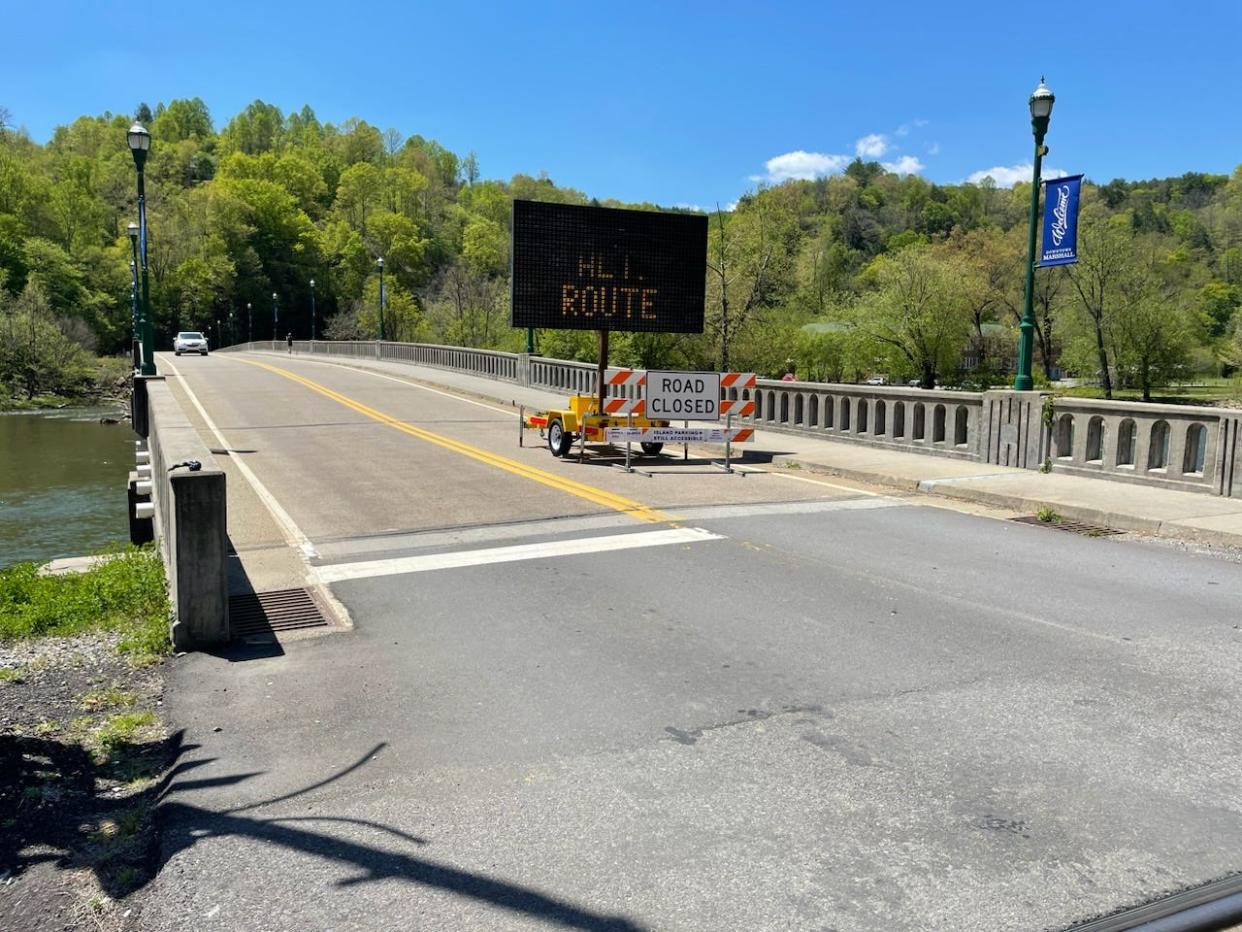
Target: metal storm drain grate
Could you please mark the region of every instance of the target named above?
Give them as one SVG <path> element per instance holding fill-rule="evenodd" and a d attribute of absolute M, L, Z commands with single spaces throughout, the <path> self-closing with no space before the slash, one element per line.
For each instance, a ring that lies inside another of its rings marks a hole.
<path fill-rule="evenodd" d="M 1111 536 L 1126 533 L 1122 530 L 1070 520 L 1048 521 L 1040 520 L 1038 516 L 1031 515 L 1017 517 L 1010 519 L 1015 522 L 1065 531 L 1091 537 Z"/>
<path fill-rule="evenodd" d="M 327 626 L 329 623 L 307 590 L 303 588 L 295 588 L 235 596 L 229 598 L 230 624 L 234 639 L 279 632 Z"/>

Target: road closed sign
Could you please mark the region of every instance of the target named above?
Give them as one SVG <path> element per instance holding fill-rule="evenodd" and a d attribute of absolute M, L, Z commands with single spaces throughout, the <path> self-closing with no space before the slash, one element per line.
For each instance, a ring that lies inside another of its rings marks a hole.
<path fill-rule="evenodd" d="M 645 384 L 646 416 L 651 419 L 671 419 L 705 421 L 715 421 L 720 419 L 720 373 L 699 372 L 648 371 Z"/>

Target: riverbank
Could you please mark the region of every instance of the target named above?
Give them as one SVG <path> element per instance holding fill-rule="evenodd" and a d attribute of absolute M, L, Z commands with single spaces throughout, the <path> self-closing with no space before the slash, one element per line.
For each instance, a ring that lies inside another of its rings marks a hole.
<path fill-rule="evenodd" d="M 119 555 L 87 573 L 41 577 L 38 564 L 20 564 L 0 571 L 0 813 L 0 885 L 0 927 L 18 932 L 58 928 L 90 928 L 115 931 L 141 928 L 127 897 L 146 883 L 158 867 L 158 849 L 153 817 L 160 777 L 177 754 L 162 717 L 168 607 L 160 558 L 154 551 L 132 551 Z"/>
<path fill-rule="evenodd" d="M 132 367 L 129 359 L 118 357 L 96 357 L 91 368 L 77 381 L 75 391 L 62 393 L 36 392 L 32 397 L 23 391 L 3 391 L 3 382 L 0 382 L 0 412 L 21 411 L 35 411 L 76 407 L 114 407 L 122 411 L 128 411 L 131 383 Z"/>

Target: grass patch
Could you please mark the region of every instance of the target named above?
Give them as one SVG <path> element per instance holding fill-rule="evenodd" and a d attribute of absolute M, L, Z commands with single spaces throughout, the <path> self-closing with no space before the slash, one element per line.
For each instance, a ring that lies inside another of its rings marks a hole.
<path fill-rule="evenodd" d="M 1045 506 L 1038 511 L 1036 517 L 1040 522 L 1054 524 L 1060 524 L 1062 521 L 1062 516 L 1051 507 Z"/>
<path fill-rule="evenodd" d="M 157 716 L 150 711 L 120 713 L 110 716 L 94 728 L 91 738 L 93 742 L 106 757 L 110 757 L 122 745 L 137 743 L 136 740 L 144 730 L 157 723 Z"/>
<path fill-rule="evenodd" d="M 0 570 L 0 641 L 55 635 L 72 635 L 94 630 L 121 631 L 120 650 L 146 662 L 169 652 L 167 628 L 170 611 L 161 558 L 153 548 L 129 548 L 86 572 L 40 577 L 38 563 L 22 563 Z"/>
<path fill-rule="evenodd" d="M 82 696 L 80 700 L 80 705 L 84 711 L 93 712 L 112 707 L 131 707 L 137 702 L 137 695 L 130 691 L 121 689 L 115 683 L 106 689 L 94 690 Z"/>
<path fill-rule="evenodd" d="M 92 841 L 98 843 L 123 841 L 134 836 L 144 827 L 149 812 L 143 807 L 133 807 L 115 813 L 111 816 L 102 820 L 97 831 L 90 837 Z"/>
<path fill-rule="evenodd" d="M 0 669 L 0 683 L 10 683 L 19 684 L 24 682 L 25 676 L 23 668 L 19 667 L 5 667 Z"/>

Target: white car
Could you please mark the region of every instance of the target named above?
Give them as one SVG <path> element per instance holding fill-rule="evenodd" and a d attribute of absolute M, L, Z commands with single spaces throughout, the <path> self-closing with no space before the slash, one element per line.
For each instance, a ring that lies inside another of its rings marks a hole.
<path fill-rule="evenodd" d="M 198 353 L 204 356 L 208 355 L 209 349 L 206 337 L 201 332 L 190 332 L 178 332 L 174 339 L 173 344 L 175 355 L 179 356 L 183 353 Z"/>

